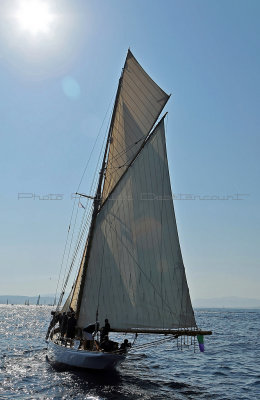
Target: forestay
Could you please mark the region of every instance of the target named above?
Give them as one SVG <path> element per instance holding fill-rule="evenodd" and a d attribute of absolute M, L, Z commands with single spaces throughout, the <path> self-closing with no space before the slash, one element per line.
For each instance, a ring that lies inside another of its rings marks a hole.
<path fill-rule="evenodd" d="M 101 322 L 108 318 L 113 329 L 146 328 L 187 328 L 196 326 L 192 307 L 179 243 L 171 190 L 165 142 L 164 124 L 163 120 L 151 135 L 135 160 L 125 173 L 97 215 L 93 239 L 79 314 L 78 325 L 83 327 L 96 320 L 96 315 Z"/>

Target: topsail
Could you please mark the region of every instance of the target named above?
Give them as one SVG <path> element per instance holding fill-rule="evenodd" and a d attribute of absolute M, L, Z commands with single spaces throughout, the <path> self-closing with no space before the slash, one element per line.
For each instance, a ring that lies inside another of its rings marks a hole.
<path fill-rule="evenodd" d="M 119 86 L 118 100 L 115 106 L 115 116 L 111 128 L 109 154 L 107 162 L 105 179 L 103 188 L 102 199 L 105 200 L 127 168 L 139 150 L 144 140 L 157 120 L 169 97 L 150 77 L 143 69 L 129 49 Z"/>

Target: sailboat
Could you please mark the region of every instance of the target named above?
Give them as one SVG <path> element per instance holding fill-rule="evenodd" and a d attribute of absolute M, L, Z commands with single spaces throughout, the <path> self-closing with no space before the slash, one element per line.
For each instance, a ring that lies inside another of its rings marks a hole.
<path fill-rule="evenodd" d="M 36 305 L 40 305 L 40 294 L 37 299 Z"/>
<path fill-rule="evenodd" d="M 108 319 L 110 324 L 110 332 L 124 333 L 170 335 L 175 338 L 186 336 L 210 335 L 212 331 L 202 331 L 197 327 L 191 302 L 179 240 L 174 210 L 167 156 L 164 121 L 166 113 L 158 122 L 158 119 L 170 96 L 159 87 L 143 69 L 129 49 L 124 66 L 120 77 L 100 172 L 92 207 L 92 216 L 79 269 L 70 293 L 62 308 L 63 291 L 54 316 L 49 328 L 50 338 L 48 345 L 48 356 L 50 360 L 70 366 L 95 369 L 113 369 L 128 356 L 117 350 L 108 352 L 97 346 L 91 350 L 83 350 L 74 340 L 68 345 L 55 325 L 62 313 L 73 312 L 77 319 L 77 335 L 79 339 L 85 326 Z M 92 199 L 90 195 L 78 194 L 83 197 Z"/>

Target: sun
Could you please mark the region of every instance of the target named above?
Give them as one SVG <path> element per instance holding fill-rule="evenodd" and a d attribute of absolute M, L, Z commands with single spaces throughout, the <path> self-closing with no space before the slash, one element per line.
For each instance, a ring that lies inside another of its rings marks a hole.
<path fill-rule="evenodd" d="M 51 13 L 49 6 L 46 1 L 40 0 L 21 0 L 16 14 L 16 18 L 19 24 L 22 29 L 27 31 L 33 35 L 36 35 L 40 33 L 48 33 L 50 29 L 51 21 L 52 23 L 54 17 Z"/>

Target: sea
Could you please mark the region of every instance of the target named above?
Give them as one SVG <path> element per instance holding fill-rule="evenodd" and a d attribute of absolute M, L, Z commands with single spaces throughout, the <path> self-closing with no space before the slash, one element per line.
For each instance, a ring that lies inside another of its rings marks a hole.
<path fill-rule="evenodd" d="M 50 399 L 127 400 L 203 399 L 236 400 L 260 400 L 260 310 L 238 309 L 195 309 L 197 325 L 213 332 L 213 336 L 205 336 L 205 352 L 200 352 L 197 342 L 193 343 L 173 340 L 146 345 L 148 341 L 159 341 L 162 337 L 140 335 L 124 363 L 115 372 L 89 372 L 52 365 L 46 358 L 47 347 L 45 336 L 50 319 L 51 306 L 0 305 L 0 400 Z"/>

